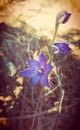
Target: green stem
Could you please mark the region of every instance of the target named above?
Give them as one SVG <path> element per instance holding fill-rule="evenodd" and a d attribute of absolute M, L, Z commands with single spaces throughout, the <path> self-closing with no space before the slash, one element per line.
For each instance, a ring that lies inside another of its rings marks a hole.
<path fill-rule="evenodd" d="M 59 23 L 55 28 L 54 34 L 51 44 L 54 44 L 55 39 L 58 31 L 59 25 Z"/>
<path fill-rule="evenodd" d="M 48 63 L 51 63 L 52 59 L 53 61 L 53 56 L 52 47 L 52 43 L 53 45 L 58 31 L 59 25 L 59 23 L 55 28 L 55 30 L 53 38 L 51 42 L 50 53 L 50 57 L 48 61 Z"/>

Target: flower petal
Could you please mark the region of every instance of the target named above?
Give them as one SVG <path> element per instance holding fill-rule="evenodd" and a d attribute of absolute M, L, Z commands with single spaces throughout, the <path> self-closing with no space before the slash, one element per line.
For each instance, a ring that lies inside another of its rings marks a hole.
<path fill-rule="evenodd" d="M 71 48 L 67 46 L 65 48 L 61 48 L 59 52 L 59 53 L 64 54 L 70 53 L 68 52 L 71 51 Z"/>
<path fill-rule="evenodd" d="M 44 74 L 41 78 L 41 83 L 45 86 L 50 87 L 48 80 L 48 77 L 45 75 Z"/>
<path fill-rule="evenodd" d="M 52 69 L 53 67 L 49 64 L 48 63 L 45 67 L 44 72 L 44 74 L 48 75 Z"/>
<path fill-rule="evenodd" d="M 31 69 L 36 70 L 38 70 L 40 67 L 40 63 L 38 61 L 31 59 L 30 60 L 29 58 L 28 63 Z"/>
<path fill-rule="evenodd" d="M 58 42 L 54 43 L 54 46 L 58 47 L 59 49 L 63 47 L 64 45 L 64 47 L 69 45 L 67 44 L 69 43 L 67 43 L 60 41 L 56 41 Z"/>
<path fill-rule="evenodd" d="M 36 75 L 37 73 L 38 72 L 33 70 L 29 68 L 27 69 L 26 69 L 20 72 L 21 75 L 25 77 L 32 77 Z"/>
<path fill-rule="evenodd" d="M 40 66 L 43 68 L 45 67 L 46 63 L 46 59 L 45 55 L 41 53 L 39 57 Z"/>
<path fill-rule="evenodd" d="M 67 21 L 71 15 L 71 13 L 67 13 L 65 18 L 64 19 L 62 23 L 63 23 L 63 24 L 67 22 Z"/>
<path fill-rule="evenodd" d="M 33 77 L 32 78 L 32 86 L 35 86 L 39 81 L 41 77 L 41 74 L 37 73 L 39 74 L 37 74 Z"/>
<path fill-rule="evenodd" d="M 52 45 L 52 50 L 54 54 L 57 54 L 59 51 L 58 47 L 54 45 Z"/>

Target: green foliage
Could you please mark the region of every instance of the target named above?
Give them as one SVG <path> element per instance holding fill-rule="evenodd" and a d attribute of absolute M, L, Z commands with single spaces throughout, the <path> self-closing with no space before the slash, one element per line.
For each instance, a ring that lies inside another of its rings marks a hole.
<path fill-rule="evenodd" d="M 5 33 L 0 34 L 0 37 L 4 39 L 4 42 L 8 44 L 8 45 L 15 44 L 19 42 L 20 42 L 20 40 L 14 36 L 9 33 L 3 32 Z M 5 40 L 4 38 L 5 36 Z"/>
<path fill-rule="evenodd" d="M 29 53 L 30 52 L 31 42 L 33 39 L 31 38 L 28 42 L 27 52 Z"/>
<path fill-rule="evenodd" d="M 8 71 L 8 75 L 12 77 L 13 76 L 15 75 L 17 70 L 16 69 L 15 64 L 14 66 L 13 62 L 9 62 L 5 65 L 7 65 Z"/>

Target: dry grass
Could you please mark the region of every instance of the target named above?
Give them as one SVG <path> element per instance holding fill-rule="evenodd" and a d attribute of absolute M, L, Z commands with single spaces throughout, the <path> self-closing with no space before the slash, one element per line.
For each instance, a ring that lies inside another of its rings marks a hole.
<path fill-rule="evenodd" d="M 51 82 L 52 88 L 43 87 L 39 82 L 33 89 L 31 83 L 31 79 L 24 78 L 19 75 L 19 72 L 27 67 L 27 61 L 29 57 L 36 59 L 41 50 L 47 55 L 47 59 L 49 55 L 47 50 L 47 46 L 50 47 L 49 43 L 50 43 L 52 37 L 48 37 L 53 35 L 53 24 L 52 15 L 49 9 L 52 8 L 53 0 L 48 1 L 48 0 L 44 2 L 40 0 L 35 1 L 34 3 L 38 2 L 42 6 L 42 10 L 38 10 L 40 6 L 38 7 L 34 4 L 29 5 L 30 9 L 31 10 L 27 10 L 27 16 L 25 12 L 26 5 L 23 11 L 23 2 L 17 4 L 17 2 L 11 3 L 11 7 L 8 3 L 8 0 L 4 0 L 0 7 L 1 10 L 0 15 L 1 16 L 0 21 L 4 21 L 12 25 L 12 27 L 3 23 L 0 23 L 0 129 L 25 130 L 25 129 L 30 130 L 80 130 L 79 120 L 80 118 L 80 61 L 80 29 L 71 29 L 61 34 L 61 33 L 57 35 L 57 39 L 60 38 L 66 40 L 70 45 L 72 49 L 72 52 L 65 56 L 61 55 L 54 55 L 54 62 L 57 68 L 56 70 L 55 66 L 53 70 L 49 76 L 50 84 Z M 54 4 L 58 3 L 63 6 L 65 6 L 68 10 L 68 6 L 73 12 L 73 8 L 79 11 L 80 7 L 79 5 L 80 1 L 70 0 L 65 1 L 63 0 L 58 1 Z M 32 26 L 33 20 L 30 25 L 26 24 L 29 18 L 36 18 L 35 22 L 36 28 L 38 25 L 38 30 Z M 41 18 L 52 20 L 52 24 L 45 20 L 44 24 L 42 24 L 44 20 L 40 21 Z M 55 12 L 59 6 L 55 7 Z M 40 36 L 44 34 L 48 34 L 45 36 Z M 36 12 L 34 8 L 38 8 Z M 12 7 L 13 10 L 8 10 Z M 48 4 L 50 7 L 46 8 Z M 49 13 L 50 17 L 46 14 Z M 53 14 L 57 14 L 54 12 L 53 10 Z M 14 11 L 14 17 L 12 16 Z M 39 22 L 36 23 L 37 19 Z M 8 21 L 10 17 L 10 22 Z M 52 35 L 50 34 L 52 30 Z M 21 15 L 19 11 L 21 11 Z M 29 11 L 32 10 L 32 12 Z M 62 31 L 62 26 L 61 29 Z"/>
<path fill-rule="evenodd" d="M 31 86 L 31 80 L 29 79 L 24 78 L 20 77 L 19 72 L 25 68 L 27 67 L 27 66 L 26 62 L 29 56 L 34 57 L 34 52 L 40 53 L 38 52 L 44 45 L 44 47 L 49 44 L 49 40 L 43 40 L 43 38 L 38 39 L 37 37 L 32 37 L 32 35 L 25 32 L 22 29 L 16 28 L 11 27 L 4 24 L 0 24 L 0 33 L 1 45 L 0 52 L 1 50 L 0 60 L 0 64 L 1 68 L 0 73 L 1 78 L 0 85 L 0 96 L 4 98 L 0 98 L 1 108 L 1 119 L 6 118 L 7 122 L 7 125 L 5 125 L 5 130 L 6 128 L 10 128 L 13 130 L 18 130 L 16 129 L 23 130 L 27 129 L 31 130 L 32 122 L 33 122 L 33 130 L 65 130 L 69 130 L 75 127 L 75 130 L 79 126 L 78 121 L 76 124 L 76 120 L 78 113 L 79 115 L 80 93 L 79 95 L 80 87 L 79 83 L 80 79 L 80 59 L 76 57 L 74 53 L 73 52 L 67 55 L 68 56 L 58 55 L 54 55 L 54 61 L 57 67 L 57 74 L 59 75 L 61 82 L 62 82 L 61 87 L 57 87 L 58 83 L 57 76 L 53 70 L 52 74 L 50 76 L 50 81 L 53 86 L 51 89 L 47 89 L 47 88 L 40 85 L 41 84 L 36 85 L 33 89 Z M 78 47 L 78 51 L 79 49 L 79 41 L 74 41 L 71 39 L 73 34 L 75 30 L 68 34 L 66 35 L 69 36 L 68 41 L 74 45 L 76 44 Z M 31 45 L 29 50 L 28 46 L 28 43 L 31 42 L 30 45 Z M 67 38 L 64 35 L 60 36 L 58 37 L 64 37 L 65 39 Z M 42 89 L 41 95 L 39 99 L 39 97 L 41 89 Z M 2 120 L 1 124 L 4 124 L 5 121 Z M 11 64 L 12 68 L 9 66 Z M 79 34 L 78 30 L 76 31 Z M 38 42 L 38 47 L 37 45 Z"/>

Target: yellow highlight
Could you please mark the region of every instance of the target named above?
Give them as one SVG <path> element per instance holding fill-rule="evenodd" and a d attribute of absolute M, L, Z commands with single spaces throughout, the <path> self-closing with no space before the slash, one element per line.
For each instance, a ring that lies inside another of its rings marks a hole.
<path fill-rule="evenodd" d="M 23 83 L 23 77 L 19 77 L 15 80 L 22 85 Z"/>
<path fill-rule="evenodd" d="M 16 97 L 17 99 L 20 93 L 23 88 L 23 86 L 18 86 L 14 89 L 13 93 L 14 93 Z"/>
<path fill-rule="evenodd" d="M 12 97 L 10 96 L 5 97 L 1 96 L 0 95 L 0 100 L 4 101 L 8 101 L 12 100 Z"/>
<path fill-rule="evenodd" d="M 7 119 L 5 117 L 1 117 L 0 119 L 0 123 L 4 125 L 5 126 L 9 125 L 7 123 Z"/>

